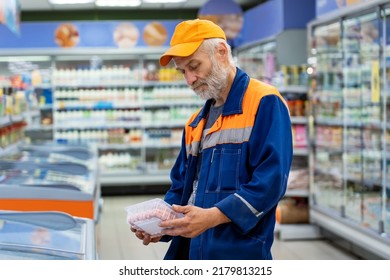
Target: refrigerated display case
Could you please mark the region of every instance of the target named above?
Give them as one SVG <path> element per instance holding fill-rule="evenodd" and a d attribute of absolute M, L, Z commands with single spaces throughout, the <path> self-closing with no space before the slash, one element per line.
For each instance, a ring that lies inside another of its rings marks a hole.
<path fill-rule="evenodd" d="M 310 97 L 312 110 L 311 141 L 312 145 L 310 158 L 311 198 L 310 216 L 312 221 L 349 242 L 358 254 L 365 254 L 375 258 L 390 258 L 390 233 L 389 229 L 390 213 L 390 184 L 388 178 L 389 163 L 387 138 L 389 127 L 387 117 L 389 112 L 388 99 L 388 60 L 386 52 L 390 44 L 389 37 L 390 10 L 384 1 L 373 1 L 363 5 L 343 10 L 329 18 L 315 20 L 309 24 L 310 48 L 311 62 L 314 69 L 312 91 Z"/>
<path fill-rule="evenodd" d="M 6 210 L 34 211 L 43 210 L 62 211 L 77 216 L 93 219 L 97 221 L 99 217 L 101 201 L 101 195 L 100 184 L 98 176 L 99 171 L 97 154 L 96 150 L 86 147 L 49 143 L 46 145 L 20 145 L 18 151 L 12 154 L 0 158 L 0 191 L 1 209 Z"/>
<path fill-rule="evenodd" d="M 25 212 L 13 211 L 0 211 L 0 259 L 7 260 L 92 260 L 97 259 L 95 236 L 95 224 L 93 220 L 84 218 L 76 217 L 60 212 L 54 211 Z"/>

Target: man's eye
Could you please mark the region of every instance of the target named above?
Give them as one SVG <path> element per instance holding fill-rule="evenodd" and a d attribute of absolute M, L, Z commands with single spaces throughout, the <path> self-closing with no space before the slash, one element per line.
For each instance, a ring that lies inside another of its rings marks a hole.
<path fill-rule="evenodd" d="M 196 70 L 198 67 L 198 65 L 194 65 L 196 66 L 189 66 L 189 69 L 192 71 Z"/>

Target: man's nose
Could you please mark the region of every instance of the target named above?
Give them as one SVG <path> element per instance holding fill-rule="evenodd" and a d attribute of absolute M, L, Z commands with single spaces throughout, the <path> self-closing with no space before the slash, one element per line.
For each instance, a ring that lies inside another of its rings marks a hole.
<path fill-rule="evenodd" d="M 186 72 L 185 74 L 185 78 L 187 83 L 189 86 L 193 85 L 193 84 L 197 79 L 196 75 L 192 74 L 193 73 Z"/>

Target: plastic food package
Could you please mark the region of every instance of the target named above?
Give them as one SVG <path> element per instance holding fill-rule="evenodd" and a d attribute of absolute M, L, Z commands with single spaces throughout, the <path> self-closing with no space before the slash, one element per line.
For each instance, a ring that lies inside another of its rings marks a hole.
<path fill-rule="evenodd" d="M 151 237 L 161 236 L 163 228 L 158 225 L 162 221 L 174 219 L 184 217 L 183 213 L 180 213 L 173 211 L 171 206 L 162 199 L 157 198 L 148 201 L 136 204 L 126 207 L 127 215 L 127 222 L 133 227 L 139 230 L 141 230 L 151 235 Z"/>

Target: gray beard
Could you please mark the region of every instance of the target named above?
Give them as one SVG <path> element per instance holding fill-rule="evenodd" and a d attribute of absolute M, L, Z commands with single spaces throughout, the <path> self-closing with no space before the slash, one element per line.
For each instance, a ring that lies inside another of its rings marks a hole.
<path fill-rule="evenodd" d="M 197 95 L 203 100 L 214 99 L 216 100 L 220 98 L 222 92 L 227 86 L 228 71 L 227 68 L 220 67 L 220 65 L 216 62 L 214 58 L 211 58 L 212 66 L 208 75 L 205 79 L 198 81 L 193 88 L 200 84 L 207 84 L 208 88 L 205 90 L 194 90 Z"/>

